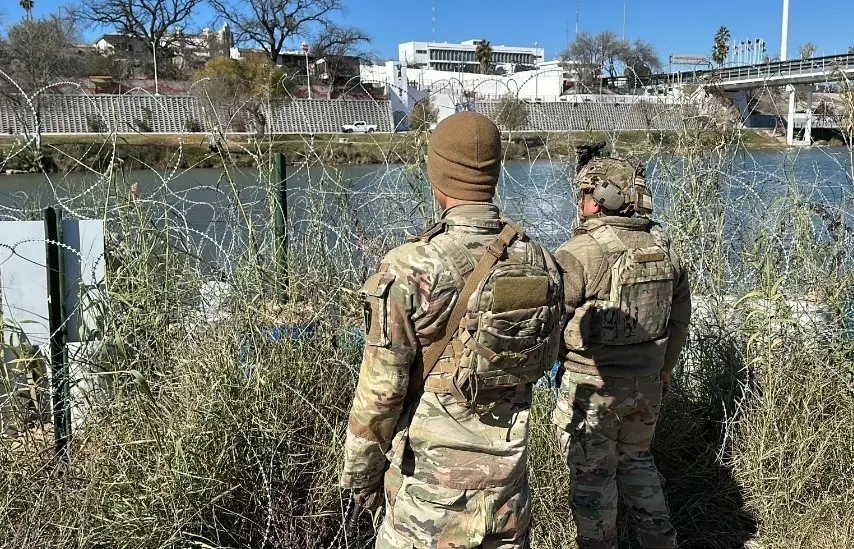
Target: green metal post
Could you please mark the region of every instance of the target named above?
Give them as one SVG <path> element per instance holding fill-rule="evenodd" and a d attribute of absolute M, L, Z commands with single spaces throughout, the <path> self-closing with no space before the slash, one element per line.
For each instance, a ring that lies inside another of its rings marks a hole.
<path fill-rule="evenodd" d="M 68 363 L 66 353 L 66 321 L 64 297 L 64 270 L 61 244 L 63 240 L 61 211 L 49 207 L 44 210 L 44 217 L 46 241 L 46 258 L 48 279 L 49 317 L 48 321 L 50 333 L 50 361 L 54 431 L 57 454 L 66 458 L 65 450 L 70 436 L 70 421 Z"/>
<path fill-rule="evenodd" d="M 288 302 L 288 287 L 289 283 L 288 262 L 288 231 L 287 227 L 288 217 L 287 190 L 287 180 L 285 158 L 284 153 L 276 153 L 274 159 L 275 205 L 275 241 L 276 263 L 276 297 L 281 304 Z"/>

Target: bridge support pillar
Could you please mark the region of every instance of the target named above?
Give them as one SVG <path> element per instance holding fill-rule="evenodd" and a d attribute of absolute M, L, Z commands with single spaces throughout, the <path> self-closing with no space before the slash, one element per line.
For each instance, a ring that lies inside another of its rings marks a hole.
<path fill-rule="evenodd" d="M 804 133 L 803 142 L 809 147 L 812 143 L 812 139 L 811 132 L 812 134 L 813 110 L 813 90 L 811 86 L 807 91 L 806 119 L 805 120 Z"/>
<path fill-rule="evenodd" d="M 794 123 L 795 115 L 796 93 L 794 86 L 788 85 L 786 88 L 789 93 L 788 115 L 787 122 L 787 136 L 786 141 L 788 146 L 794 145 Z"/>

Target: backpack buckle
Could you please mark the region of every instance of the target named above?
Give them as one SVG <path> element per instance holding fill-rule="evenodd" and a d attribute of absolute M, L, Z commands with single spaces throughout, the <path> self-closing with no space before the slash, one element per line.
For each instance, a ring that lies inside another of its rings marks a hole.
<path fill-rule="evenodd" d="M 505 248 L 502 246 L 496 246 L 496 243 L 501 240 L 497 239 L 491 243 L 487 247 L 487 251 L 497 259 L 499 259 L 503 256 Z"/>
<path fill-rule="evenodd" d="M 490 360 L 492 363 L 508 359 L 513 360 L 517 360 L 521 363 L 526 361 L 528 357 L 526 353 L 506 352 L 502 352 L 497 354 L 492 358 Z"/>

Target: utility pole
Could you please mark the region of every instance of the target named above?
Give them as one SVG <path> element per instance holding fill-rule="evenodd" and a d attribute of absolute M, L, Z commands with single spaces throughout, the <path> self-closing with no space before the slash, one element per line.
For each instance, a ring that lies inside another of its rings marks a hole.
<path fill-rule="evenodd" d="M 435 24 L 436 20 L 435 15 L 435 0 L 433 0 L 432 3 L 432 40 L 434 43 L 436 39 L 435 36 Z"/>
<path fill-rule="evenodd" d="M 577 36 L 579 32 L 579 28 L 580 6 L 580 0 L 576 0 L 576 25 L 575 34 L 577 38 Z"/>

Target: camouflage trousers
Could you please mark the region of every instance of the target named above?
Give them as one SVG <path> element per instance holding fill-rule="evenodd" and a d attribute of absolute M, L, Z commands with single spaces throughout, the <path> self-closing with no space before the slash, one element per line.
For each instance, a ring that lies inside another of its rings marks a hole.
<path fill-rule="evenodd" d="M 572 471 L 572 507 L 577 528 L 579 549 L 618 549 L 616 525 L 618 492 L 633 520 L 640 543 L 645 548 L 676 548 L 676 532 L 672 525 L 662 485 L 664 481 L 657 470 L 650 449 L 660 409 L 662 394 L 660 375 L 631 378 L 605 378 L 566 371 L 559 378 L 557 405 L 553 414 L 558 442 Z"/>
<path fill-rule="evenodd" d="M 391 467 L 385 475 L 385 491 L 386 501 L 385 516 L 378 532 L 376 549 L 527 549 L 530 518 L 530 501 L 528 481 L 526 477 L 509 486 L 476 490 L 462 490 L 427 484 L 408 476 L 403 476 L 398 468 Z"/>

